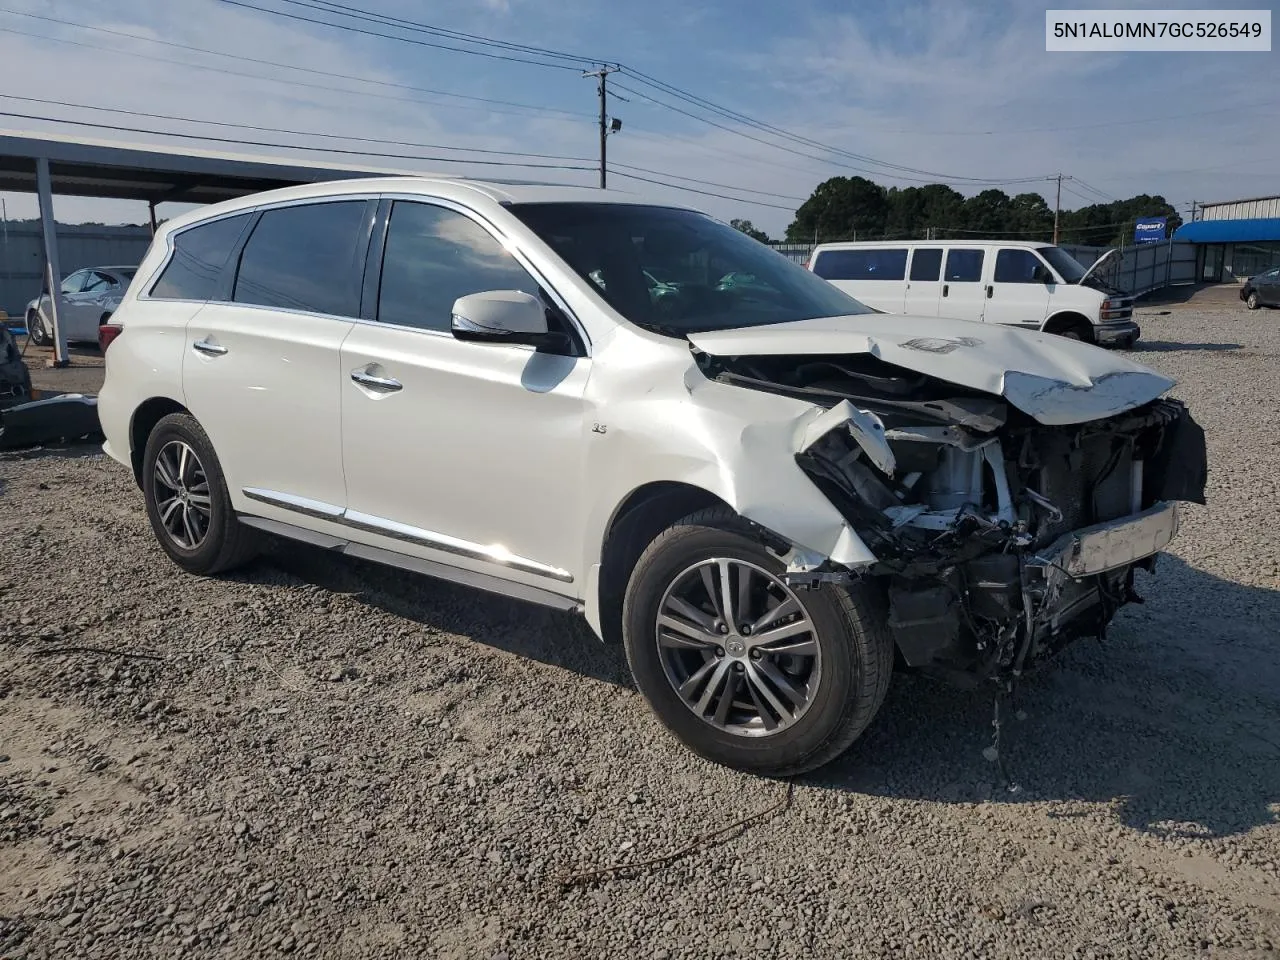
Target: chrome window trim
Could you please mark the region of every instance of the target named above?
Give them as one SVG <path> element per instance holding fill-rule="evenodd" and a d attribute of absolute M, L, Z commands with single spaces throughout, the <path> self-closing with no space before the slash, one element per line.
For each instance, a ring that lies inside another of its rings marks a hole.
<path fill-rule="evenodd" d="M 241 305 L 231 301 L 207 299 L 203 300 L 151 296 L 150 289 L 172 260 L 176 238 L 190 230 L 239 216 L 294 206 L 357 200 L 363 202 L 377 199 L 380 195 L 376 193 L 362 192 L 320 196 L 258 204 L 198 220 L 166 234 L 166 249 L 164 258 L 148 279 L 145 290 L 137 296 L 136 300 L 169 303 L 187 303 L 191 304 L 226 303 Z M 311 313 L 308 311 L 292 311 L 300 313 Z M 313 314 L 320 316 L 332 316 L 321 314 Z"/>
<path fill-rule="evenodd" d="M 137 300 L 167 303 L 212 304 L 227 305 L 385 326 L 391 328 L 447 336 L 447 332 L 409 326 L 288 308 L 280 308 L 215 299 L 197 300 L 151 296 L 150 289 L 172 260 L 176 238 L 189 230 L 238 216 L 300 205 L 357 200 L 383 200 L 413 202 L 439 206 L 469 218 L 495 239 L 548 294 L 578 332 L 586 349 L 587 358 L 591 356 L 592 342 L 588 331 L 565 299 L 532 262 L 519 243 L 503 231 L 497 224 L 475 209 L 457 201 L 424 193 L 376 192 L 359 192 L 294 199 L 251 206 L 193 222 L 166 235 L 166 255 L 147 280 L 146 288 L 137 295 Z M 379 280 L 382 267 L 378 264 Z"/>
<path fill-rule="evenodd" d="M 246 498 L 311 517 L 326 520 L 369 533 L 455 555 L 483 561 L 567 583 L 575 582 L 573 575 L 565 570 L 530 559 L 511 554 L 499 545 L 483 545 L 342 507 L 290 494 L 259 488 L 243 488 L 242 493 Z"/>

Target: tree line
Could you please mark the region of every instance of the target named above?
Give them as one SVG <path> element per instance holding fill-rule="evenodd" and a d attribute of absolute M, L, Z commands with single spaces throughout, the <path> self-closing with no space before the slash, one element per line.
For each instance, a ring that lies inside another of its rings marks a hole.
<path fill-rule="evenodd" d="M 1011 196 L 994 187 L 967 198 L 950 186 L 935 183 L 920 187 L 884 187 L 864 177 L 835 177 L 820 183 L 798 210 L 786 231 L 786 241 L 814 243 L 846 240 L 991 238 L 1050 242 L 1053 237 L 1054 211 L 1039 193 L 1029 192 Z M 1059 212 L 1059 242 L 1100 246 L 1131 245 L 1137 218 L 1165 216 L 1170 234 L 1182 222 L 1174 208 L 1161 196 L 1143 195 Z M 731 225 L 765 243 L 773 240 L 747 220 L 732 220 Z"/>

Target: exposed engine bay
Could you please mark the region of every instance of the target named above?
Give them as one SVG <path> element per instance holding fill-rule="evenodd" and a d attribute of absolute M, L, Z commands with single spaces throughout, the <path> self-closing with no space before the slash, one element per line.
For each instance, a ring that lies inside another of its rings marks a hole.
<path fill-rule="evenodd" d="M 1076 636 L 1102 636 L 1119 607 L 1140 600 L 1133 577 L 1138 566 L 1153 572 L 1156 556 L 1177 531 L 1176 501 L 1204 503 L 1207 463 L 1204 433 L 1179 400 L 1156 399 L 1119 414 L 1082 423 L 1048 426 L 998 397 L 900 367 L 869 354 L 713 356 L 701 352 L 696 359 L 704 375 L 719 382 L 796 397 L 829 408 L 804 437 L 795 459 L 877 557 L 873 566 L 851 573 L 830 563 L 792 574 L 799 585 L 871 576 L 885 584 L 893 636 L 906 665 L 959 680 L 1008 679 L 1045 660 Z"/>

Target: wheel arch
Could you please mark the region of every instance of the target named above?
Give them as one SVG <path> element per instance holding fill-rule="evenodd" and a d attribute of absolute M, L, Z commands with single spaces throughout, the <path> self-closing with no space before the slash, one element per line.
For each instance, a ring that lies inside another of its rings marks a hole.
<path fill-rule="evenodd" d="M 1054 314 L 1045 321 L 1041 328 L 1042 332 L 1054 334 L 1059 334 L 1072 329 L 1078 329 L 1087 336 L 1086 342 L 1094 343 L 1093 325 L 1086 316 L 1076 311 L 1066 310 Z"/>
<path fill-rule="evenodd" d="M 605 528 L 600 550 L 600 570 L 597 593 L 602 638 L 608 642 L 621 641 L 622 599 L 631 573 L 644 550 L 662 531 L 685 516 L 712 507 L 732 508 L 725 500 L 703 487 L 680 481 L 652 481 L 635 488 L 616 507 Z"/>
<path fill-rule="evenodd" d="M 185 406 L 172 398 L 160 396 L 151 398 L 140 404 L 134 412 L 130 422 L 130 459 L 136 483 L 142 487 L 142 460 L 148 438 L 158 422 L 168 414 L 189 412 Z"/>

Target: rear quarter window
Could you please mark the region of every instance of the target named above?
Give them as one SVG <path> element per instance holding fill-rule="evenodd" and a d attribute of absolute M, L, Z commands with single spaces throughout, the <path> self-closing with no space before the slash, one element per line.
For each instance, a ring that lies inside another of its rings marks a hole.
<path fill-rule="evenodd" d="M 827 280 L 868 280 L 901 281 L 905 276 L 907 257 L 907 248 L 881 248 L 877 249 L 831 250 L 819 252 L 812 272 Z"/>
<path fill-rule="evenodd" d="M 173 255 L 150 290 L 152 298 L 207 301 L 213 295 L 219 275 L 253 215 L 246 213 L 191 227 L 177 234 L 173 240 Z"/>

